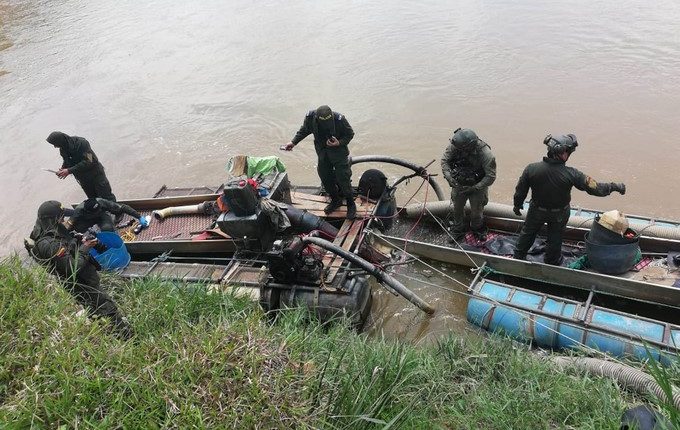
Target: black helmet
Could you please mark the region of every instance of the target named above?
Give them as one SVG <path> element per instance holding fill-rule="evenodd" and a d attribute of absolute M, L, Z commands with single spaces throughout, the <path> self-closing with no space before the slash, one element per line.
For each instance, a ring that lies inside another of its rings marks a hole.
<path fill-rule="evenodd" d="M 479 138 L 473 130 L 469 129 L 463 129 L 459 128 L 455 130 L 453 135 L 450 141 L 457 149 L 466 149 L 471 148 L 474 144 L 478 142 Z"/>
<path fill-rule="evenodd" d="M 60 218 L 64 214 L 64 210 L 62 205 L 59 201 L 44 201 L 39 207 L 38 212 L 38 218 L 42 219 L 53 218 Z"/>
<path fill-rule="evenodd" d="M 573 153 L 578 145 L 577 137 L 573 134 L 554 136 L 549 134 L 544 138 L 543 142 L 548 148 L 548 154 L 560 154 L 566 152 L 569 154 Z"/>

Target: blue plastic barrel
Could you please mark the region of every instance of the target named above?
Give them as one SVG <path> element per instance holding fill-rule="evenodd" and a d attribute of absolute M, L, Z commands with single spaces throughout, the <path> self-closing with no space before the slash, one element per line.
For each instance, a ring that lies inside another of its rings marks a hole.
<path fill-rule="evenodd" d="M 680 344 L 680 327 L 632 315 L 591 305 L 585 314 L 590 315 L 587 322 L 579 319 L 579 313 L 583 314 L 585 303 L 546 294 L 526 290 L 499 283 L 482 280 L 472 298 L 468 301 L 467 319 L 472 323 L 492 332 L 499 332 L 520 341 L 533 342 L 539 346 L 555 349 L 578 349 L 583 345 L 619 357 L 632 356 L 642 360 L 652 357 L 666 364 L 672 359 L 670 354 L 659 350 L 655 345 L 645 348 L 644 341 L 652 341 L 668 345 L 673 348 Z M 670 330 L 670 339 L 666 339 L 665 333 L 667 326 Z M 540 315 L 530 310 L 539 310 L 547 315 Z"/>
<path fill-rule="evenodd" d="M 89 252 L 102 267 L 102 270 L 113 271 L 124 268 L 128 265 L 131 259 L 130 255 L 126 248 L 122 238 L 115 232 L 104 231 L 96 234 L 97 238 L 100 243 L 108 247 L 106 251 L 100 254 L 93 247 Z"/>

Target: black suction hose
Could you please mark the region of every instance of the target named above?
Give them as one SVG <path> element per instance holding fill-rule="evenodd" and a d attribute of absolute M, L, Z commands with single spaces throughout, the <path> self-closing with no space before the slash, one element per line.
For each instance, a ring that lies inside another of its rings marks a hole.
<path fill-rule="evenodd" d="M 366 162 L 380 162 L 398 165 L 412 170 L 420 175 L 426 175 L 426 168 L 415 164 L 408 161 L 389 156 L 375 155 L 365 155 L 363 156 L 349 157 L 350 165 Z M 442 190 L 432 176 L 427 175 L 427 180 L 440 201 L 449 200 L 445 195 Z"/>
<path fill-rule="evenodd" d="M 333 237 L 335 237 L 338 233 L 338 229 L 320 217 L 304 210 L 296 208 L 291 205 L 287 205 L 285 212 L 294 228 L 301 232 L 308 233 L 315 230 L 319 230 Z"/>
<path fill-rule="evenodd" d="M 433 314 L 435 309 L 403 285 L 403 284 L 369 262 L 358 256 L 330 242 L 320 238 L 307 236 L 301 239 L 305 243 L 311 243 L 335 254 L 359 266 L 375 277 L 380 282 L 386 284 L 412 303 L 425 312 L 429 314 Z"/>

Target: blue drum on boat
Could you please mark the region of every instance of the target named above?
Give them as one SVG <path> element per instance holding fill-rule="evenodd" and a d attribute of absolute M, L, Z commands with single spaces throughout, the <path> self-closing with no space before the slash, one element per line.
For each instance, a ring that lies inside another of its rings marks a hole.
<path fill-rule="evenodd" d="M 129 263 L 131 259 L 129 252 L 128 252 L 122 239 L 116 232 L 104 231 L 96 234 L 98 241 L 107 247 L 107 250 L 101 253 L 97 252 L 93 247 L 89 252 L 102 267 L 102 270 L 113 271 L 125 268 Z"/>
<path fill-rule="evenodd" d="M 517 340 L 534 343 L 542 347 L 557 349 L 568 349 L 591 348 L 619 357 L 633 357 L 643 360 L 652 358 L 665 364 L 677 359 L 676 355 L 680 344 L 680 327 L 671 324 L 601 307 L 586 303 L 528 290 L 485 279 L 481 279 L 472 286 L 473 297 L 469 300 L 467 311 L 467 320 L 489 331 L 500 332 Z"/>

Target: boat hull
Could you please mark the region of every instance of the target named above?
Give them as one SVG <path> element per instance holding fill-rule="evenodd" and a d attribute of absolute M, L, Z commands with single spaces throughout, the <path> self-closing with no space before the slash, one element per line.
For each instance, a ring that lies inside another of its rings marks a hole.
<path fill-rule="evenodd" d="M 398 249 L 406 249 L 409 253 L 430 259 L 447 263 L 475 268 L 485 266 L 490 270 L 518 277 L 589 291 L 677 308 L 680 308 L 680 289 L 669 286 L 634 280 L 626 278 L 549 265 L 543 263 L 518 260 L 512 258 L 453 248 L 381 234 L 372 230 L 369 234 L 369 239 L 381 245 Z"/>

